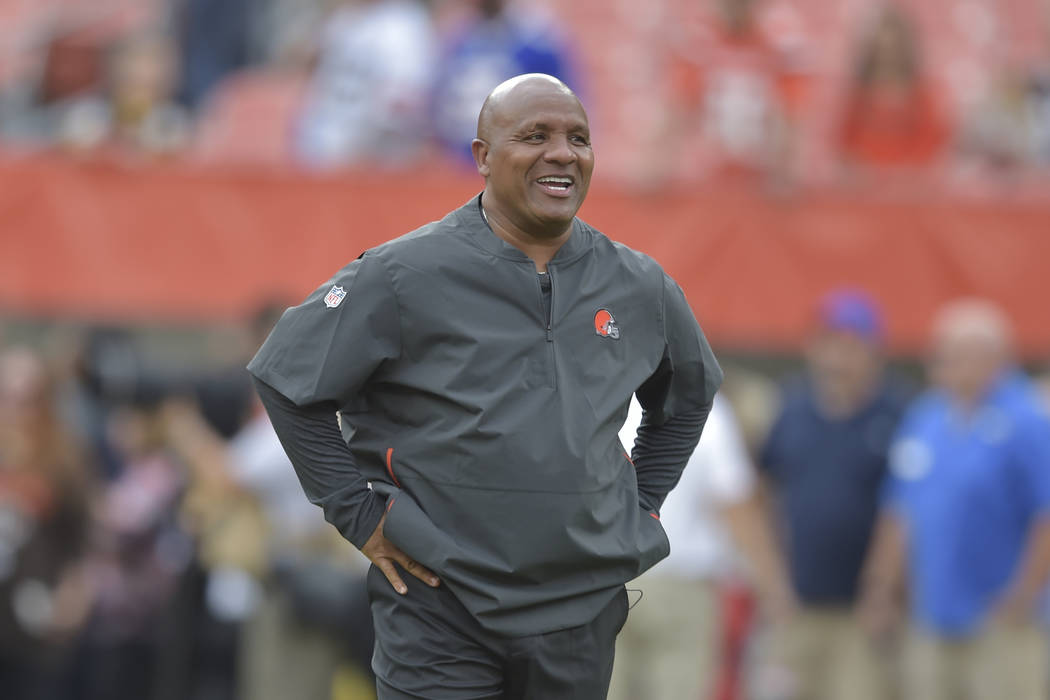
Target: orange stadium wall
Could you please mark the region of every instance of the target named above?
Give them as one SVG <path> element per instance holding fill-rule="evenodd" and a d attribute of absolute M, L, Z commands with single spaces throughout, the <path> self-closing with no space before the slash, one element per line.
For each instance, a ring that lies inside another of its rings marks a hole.
<path fill-rule="evenodd" d="M 205 171 L 178 167 L 141 167 L 44 159 L 0 162 L 0 310 L 11 315 L 155 322 L 216 322 L 239 317 L 264 299 L 298 300 L 366 248 L 439 217 L 477 192 L 481 183 L 469 175 L 346 175 L 335 177 Z M 868 289 L 886 308 L 891 349 L 908 354 L 923 349 L 931 316 L 942 302 L 963 295 L 979 295 L 998 301 L 1015 321 L 1021 350 L 1031 359 L 1050 357 L 1050 203 L 1006 204 L 949 199 L 887 198 L 839 192 L 812 192 L 780 199 L 734 190 L 709 188 L 666 194 L 638 194 L 595 188 L 580 215 L 612 237 L 653 255 L 682 285 L 714 344 L 741 350 L 794 351 L 805 341 L 814 302 L 826 289 L 846 285 Z"/>

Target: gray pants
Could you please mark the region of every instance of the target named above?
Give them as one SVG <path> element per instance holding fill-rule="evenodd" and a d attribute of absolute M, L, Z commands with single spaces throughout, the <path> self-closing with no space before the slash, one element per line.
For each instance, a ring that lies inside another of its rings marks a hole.
<path fill-rule="evenodd" d="M 408 590 L 407 596 L 398 595 L 374 565 L 367 576 L 377 639 L 373 659 L 379 700 L 605 700 L 613 666 L 616 636 L 626 620 L 628 605 L 626 591 L 622 589 L 592 622 L 582 626 L 520 638 L 503 638 L 486 631 L 445 586 L 433 589 L 401 571 Z"/>

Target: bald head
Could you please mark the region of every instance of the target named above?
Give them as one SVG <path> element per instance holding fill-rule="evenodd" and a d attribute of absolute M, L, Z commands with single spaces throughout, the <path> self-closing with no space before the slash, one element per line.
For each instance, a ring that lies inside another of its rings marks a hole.
<path fill-rule="evenodd" d="M 946 344 L 970 346 L 1005 357 L 1009 355 L 1011 333 L 1009 320 L 999 308 L 990 302 L 982 299 L 964 299 L 953 302 L 942 309 L 935 318 L 933 335 L 935 343 L 939 345 Z"/>
<path fill-rule="evenodd" d="M 1003 311 L 990 302 L 982 299 L 963 299 L 947 305 L 938 313 L 933 325 L 933 354 L 931 366 L 932 379 L 946 391 L 967 402 L 976 401 L 1010 362 L 1012 353 L 1011 325 Z"/>
<path fill-rule="evenodd" d="M 479 115 L 477 136 L 471 144 L 479 174 L 486 180 L 481 202 L 495 234 L 526 246 L 540 240 L 547 251 L 570 234 L 572 222 L 587 193 L 594 164 L 587 114 L 576 95 L 561 81 L 549 75 L 533 73 L 514 77 L 498 85 L 486 99 Z"/>
<path fill-rule="evenodd" d="M 569 87 L 560 80 L 550 75 L 539 73 L 529 73 L 513 77 L 496 86 L 484 101 L 478 118 L 477 138 L 488 141 L 497 124 L 512 121 L 518 117 L 525 106 L 531 99 L 545 95 L 563 95 L 572 98 L 579 106 L 579 100 Z"/>

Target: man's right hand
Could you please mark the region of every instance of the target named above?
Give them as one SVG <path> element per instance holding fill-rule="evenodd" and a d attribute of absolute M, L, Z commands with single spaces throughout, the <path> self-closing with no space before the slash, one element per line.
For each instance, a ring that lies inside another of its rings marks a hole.
<path fill-rule="evenodd" d="M 394 561 L 411 574 L 431 587 L 436 587 L 440 585 L 440 581 L 437 576 L 417 562 L 410 558 L 394 544 L 385 538 L 383 531 L 386 518 L 385 513 L 372 535 L 361 549 L 362 553 L 380 569 L 395 590 L 402 595 L 407 594 L 407 587 L 394 566 Z"/>
<path fill-rule="evenodd" d="M 891 594 L 886 591 L 876 589 L 873 587 L 861 592 L 855 612 L 862 628 L 867 634 L 871 640 L 878 644 L 885 644 L 889 642 L 900 621 L 901 613 Z"/>

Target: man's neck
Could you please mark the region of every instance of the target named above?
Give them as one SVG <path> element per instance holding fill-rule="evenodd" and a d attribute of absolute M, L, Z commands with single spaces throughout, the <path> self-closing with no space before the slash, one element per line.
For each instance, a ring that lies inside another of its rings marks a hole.
<path fill-rule="evenodd" d="M 519 250 L 532 260 L 538 272 L 546 272 L 548 264 L 560 248 L 570 238 L 572 231 L 571 222 L 564 232 L 551 237 L 531 235 L 523 231 L 497 212 L 488 211 L 482 202 L 481 209 L 483 217 L 495 235 Z"/>

